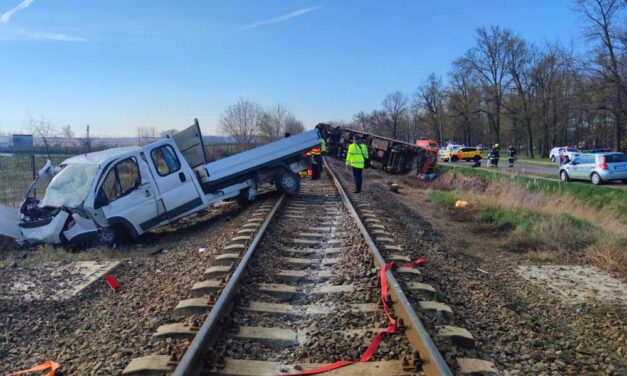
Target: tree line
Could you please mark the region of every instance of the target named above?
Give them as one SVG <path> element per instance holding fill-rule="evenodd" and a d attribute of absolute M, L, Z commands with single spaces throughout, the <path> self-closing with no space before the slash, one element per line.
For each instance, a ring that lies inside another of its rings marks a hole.
<path fill-rule="evenodd" d="M 532 158 L 536 153 L 546 157 L 553 146 L 570 144 L 585 148 L 611 147 L 615 150 L 624 150 L 627 146 L 625 130 L 627 88 L 625 80 L 627 33 L 626 3 L 622 0 L 578 0 L 573 2 L 575 10 L 582 18 L 584 35 L 595 47 L 584 56 L 578 56 L 569 48 L 557 42 L 538 45 L 529 42 L 511 30 L 500 26 L 477 27 L 475 45 L 452 62 L 452 66 L 445 78 L 432 73 L 422 81 L 415 92 L 409 95 L 398 91 L 384 97 L 381 109 L 355 113 L 351 123 L 339 121 L 333 123 L 412 142 L 419 137 L 433 139 L 443 144 L 449 139 L 469 145 L 487 143 L 512 144 Z"/>
<path fill-rule="evenodd" d="M 303 132 L 305 129 L 303 122 L 297 119 L 293 113 L 284 105 L 278 104 L 265 109 L 260 105 L 248 99 L 239 99 L 236 103 L 228 106 L 221 116 L 220 121 L 222 132 L 232 137 L 239 146 L 244 149 L 258 143 L 265 143 L 274 141 L 284 137 L 285 133 L 295 134 Z"/>

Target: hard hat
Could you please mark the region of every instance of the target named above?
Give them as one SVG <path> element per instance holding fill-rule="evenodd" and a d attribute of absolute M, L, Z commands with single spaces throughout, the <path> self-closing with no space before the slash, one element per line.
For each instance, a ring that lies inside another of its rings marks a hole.
<path fill-rule="evenodd" d="M 494 147 L 497 148 L 499 147 L 499 144 L 495 144 Z"/>

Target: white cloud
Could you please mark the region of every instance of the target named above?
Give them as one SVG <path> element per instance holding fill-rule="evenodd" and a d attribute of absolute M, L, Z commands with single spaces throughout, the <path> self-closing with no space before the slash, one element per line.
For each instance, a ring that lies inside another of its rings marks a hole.
<path fill-rule="evenodd" d="M 35 1 L 33 0 L 22 0 L 18 5 L 8 11 L 4 13 L 0 16 L 0 23 L 5 24 L 8 22 L 13 15 L 14 14 L 19 11 L 27 8 Z"/>
<path fill-rule="evenodd" d="M 23 32 L 22 34 L 28 37 L 35 39 L 50 40 L 54 41 L 69 42 L 86 42 L 87 39 L 80 37 L 75 37 L 60 33 L 35 32 Z"/>
<path fill-rule="evenodd" d="M 241 26 L 240 30 L 247 30 L 256 28 L 262 26 L 279 23 L 288 20 L 292 18 L 298 17 L 310 12 L 322 8 L 320 7 L 312 7 L 300 9 L 290 13 L 273 18 L 256 22 L 242 27 Z"/>

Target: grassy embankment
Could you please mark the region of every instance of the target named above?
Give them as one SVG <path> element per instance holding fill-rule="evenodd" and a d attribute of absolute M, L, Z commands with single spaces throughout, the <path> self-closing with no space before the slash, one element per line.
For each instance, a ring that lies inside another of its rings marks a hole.
<path fill-rule="evenodd" d="M 623 273 L 627 272 L 627 191 L 580 184 L 569 184 L 523 176 L 509 176 L 488 171 L 468 168 L 444 169 L 441 178 L 432 184 L 431 190 L 427 192 L 428 198 L 438 206 L 453 212 L 463 210 L 480 225 L 494 226 L 508 231 L 506 248 L 519 252 L 534 251 L 533 258 L 557 260 L 588 258 L 601 267 Z M 454 209 L 454 202 L 459 199 L 469 202 L 469 207 L 462 209 Z"/>

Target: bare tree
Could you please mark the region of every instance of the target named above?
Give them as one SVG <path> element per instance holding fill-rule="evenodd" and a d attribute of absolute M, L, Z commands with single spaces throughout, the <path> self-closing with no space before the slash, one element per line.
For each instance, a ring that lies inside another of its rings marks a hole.
<path fill-rule="evenodd" d="M 163 138 L 173 137 L 175 135 L 179 132 L 177 129 L 166 129 L 168 130 L 163 130 L 160 132 L 160 136 Z"/>
<path fill-rule="evenodd" d="M 288 132 L 292 135 L 298 134 L 304 132 L 305 128 L 305 127 L 302 121 L 298 120 L 293 114 L 288 114 L 285 119 L 284 129 L 284 132 Z"/>
<path fill-rule="evenodd" d="M 264 112 L 260 125 L 259 134 L 266 141 L 273 141 L 283 137 L 287 117 L 291 115 L 286 106 L 279 103 L 271 107 Z"/>
<path fill-rule="evenodd" d="M 65 138 L 72 139 L 74 136 L 74 132 L 71 127 L 72 126 L 68 124 L 68 125 L 62 127 L 61 129 L 61 133 Z"/>
<path fill-rule="evenodd" d="M 138 144 L 141 145 L 154 141 L 159 133 L 156 127 L 152 126 L 151 127 L 145 126 L 139 126 L 137 128 Z"/>
<path fill-rule="evenodd" d="M 507 46 L 510 38 L 511 32 L 498 26 L 491 26 L 489 30 L 484 27 L 477 28 L 477 46 L 468 51 L 464 56 L 462 61 L 475 72 L 482 87 L 485 98 L 484 101 L 484 110 L 488 117 L 491 128 L 493 132 L 496 143 L 500 143 L 501 119 L 501 113 L 503 101 L 503 96 L 509 84 L 508 63 Z"/>
<path fill-rule="evenodd" d="M 370 128 L 371 124 L 369 117 L 370 116 L 363 111 L 359 111 L 359 112 L 353 115 L 353 120 L 351 126 L 356 130 L 364 132 L 370 132 L 373 130 Z"/>
<path fill-rule="evenodd" d="M 442 87 L 442 80 L 433 73 L 431 73 L 423 84 L 419 88 L 415 98 L 416 104 L 422 107 L 427 112 L 427 116 L 432 126 L 436 140 L 441 144 L 443 143 L 443 132 L 442 127 L 443 107 L 444 95 Z"/>
<path fill-rule="evenodd" d="M 468 67 L 463 64 L 458 58 L 453 64 L 453 68 L 449 75 L 448 108 L 450 115 L 461 119 L 462 125 L 462 132 L 465 144 L 471 145 L 473 141 L 472 122 L 479 110 L 478 96 L 479 97 L 478 89 L 472 79 L 472 73 Z"/>
<path fill-rule="evenodd" d="M 258 134 L 263 110 L 257 103 L 244 99 L 239 99 L 235 104 L 228 106 L 222 115 L 220 121 L 223 132 L 228 135 L 234 138 L 235 142 L 242 148 L 246 148 L 253 144 Z"/>
<path fill-rule="evenodd" d="M 395 138 L 397 137 L 397 128 L 401 117 L 405 115 L 408 109 L 408 100 L 407 96 L 399 91 L 397 91 L 386 96 L 382 103 L 385 110 L 387 114 L 390 118 L 392 122 L 392 137 Z"/>
<path fill-rule="evenodd" d="M 517 37 L 510 37 L 507 50 L 508 54 L 508 69 L 517 94 L 518 103 L 520 108 L 519 112 L 522 118 L 527 137 L 527 155 L 532 158 L 534 157 L 533 144 L 533 126 L 532 122 L 533 88 L 534 83 L 533 78 L 533 68 L 535 52 L 528 47 L 524 39 Z"/>
<path fill-rule="evenodd" d="M 26 126 L 30 133 L 37 137 L 41 138 L 45 148 L 46 152 L 49 157 L 50 138 L 56 135 L 57 131 L 52 121 L 42 116 L 38 119 L 32 117 L 26 122 Z"/>
<path fill-rule="evenodd" d="M 586 20 L 587 25 L 584 31 L 586 36 L 589 40 L 599 42 L 597 63 L 603 76 L 614 89 L 613 99 L 611 105 L 614 121 L 614 150 L 621 150 L 621 145 L 624 123 L 624 119 L 627 115 L 625 107 L 625 101 L 627 97 L 627 84 L 625 76 L 627 61 L 625 50 L 627 43 L 627 27 L 625 21 L 625 11 L 627 6 L 624 0 L 575 0 L 575 8 Z"/>

